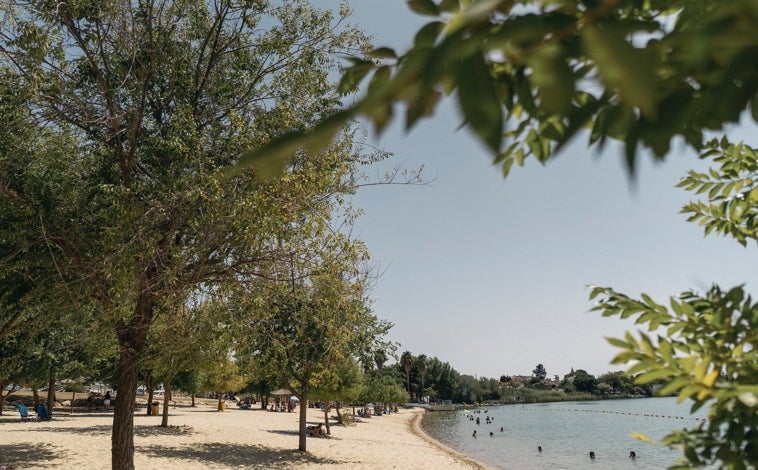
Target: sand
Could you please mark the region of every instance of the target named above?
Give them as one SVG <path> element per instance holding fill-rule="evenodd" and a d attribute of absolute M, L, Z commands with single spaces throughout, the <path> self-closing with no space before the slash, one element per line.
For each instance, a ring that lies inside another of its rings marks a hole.
<path fill-rule="evenodd" d="M 285 469 L 311 468 L 440 470 L 445 469 L 483 469 L 487 467 L 444 446 L 423 433 L 417 424 L 424 411 L 420 409 L 401 409 L 399 413 L 369 418 L 350 426 L 332 425 L 330 438 L 308 438 L 307 453 L 297 451 L 298 413 L 279 413 L 260 410 L 239 410 L 232 405 L 223 412 L 217 412 L 212 402 L 205 402 L 194 408 L 187 406 L 170 407 L 169 428 L 159 427 L 161 416 L 146 416 L 144 408 L 138 409 L 135 418 L 135 468 L 140 469 L 229 469 L 236 468 Z M 51 422 L 20 422 L 19 413 L 7 406 L 0 417 L 0 466 L 12 466 L 16 469 L 110 469 L 110 440 L 113 415 L 108 412 L 69 412 L 57 409 Z M 323 421 L 323 411 L 308 409 L 308 423 Z"/>

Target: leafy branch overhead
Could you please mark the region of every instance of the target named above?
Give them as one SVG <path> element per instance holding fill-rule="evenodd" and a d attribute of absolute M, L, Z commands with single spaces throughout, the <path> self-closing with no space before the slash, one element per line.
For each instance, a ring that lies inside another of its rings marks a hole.
<path fill-rule="evenodd" d="M 362 57 L 349 57 L 338 88 L 342 94 L 364 91 L 360 98 L 306 132 L 286 134 L 244 155 L 243 166 L 259 161 L 286 161 L 296 148 L 327 146 L 347 121 L 360 117 L 369 120 L 380 134 L 392 120 L 398 103 L 405 112 L 405 127 L 410 130 L 421 119 L 432 115 L 441 96 L 456 96 L 463 123 L 475 133 L 507 174 L 514 162 L 521 165 L 530 157 L 544 163 L 581 131 L 587 131 L 589 145 L 603 145 L 609 138 L 623 142 L 629 170 L 633 170 L 639 147 L 650 149 L 659 160 L 665 157 L 675 136 L 700 150 L 706 131 L 722 129 L 725 124 L 738 122 L 744 109 L 751 109 L 754 120 L 758 117 L 758 75 L 754 66 L 758 61 L 758 4 L 750 0 L 692 0 L 640 2 L 636 0 L 536 0 L 520 2 L 509 0 L 408 0 L 409 9 L 432 20 L 416 33 L 413 47 L 401 54 L 387 47 L 379 47 Z"/>
<path fill-rule="evenodd" d="M 599 300 L 594 310 L 606 316 L 634 319 L 636 324 L 645 329 L 636 335 L 627 331 L 625 338 L 608 338 L 609 343 L 621 350 L 613 363 L 629 365 L 628 374 L 637 375 L 637 384 L 662 383 L 659 395 L 676 394 L 680 401 L 691 399 L 693 411 L 709 405 L 708 421 L 686 431 L 677 431 L 665 437 L 662 443 L 684 449 L 687 468 L 710 464 L 727 464 L 727 468 L 751 468 L 758 460 L 758 358 L 758 303 L 754 303 L 743 285 L 726 290 L 714 286 L 704 294 L 686 292 L 669 300 L 668 304 L 658 303 L 645 294 L 635 299 L 608 288 L 593 287 L 590 298 Z M 677 185 L 706 200 L 689 202 L 681 211 L 689 216 L 688 220 L 703 225 L 706 234 L 713 233 L 730 236 L 743 245 L 758 239 L 758 226 L 755 222 L 758 200 L 757 176 L 758 156 L 756 149 L 743 144 L 734 144 L 724 138 L 707 142 L 702 158 L 711 160 L 715 165 L 705 172 L 690 171 Z"/>
<path fill-rule="evenodd" d="M 690 468 L 714 464 L 729 464 L 726 468 L 749 468 L 758 461 L 758 414 L 757 355 L 758 336 L 755 327 L 758 323 L 758 306 L 740 285 L 725 292 L 716 285 L 704 294 L 688 292 L 670 300 L 668 306 L 657 303 L 644 294 L 638 300 L 604 287 L 593 287 L 590 297 L 600 299 L 594 310 L 602 312 L 603 316 L 616 316 L 635 319 L 636 324 L 646 327 L 648 333 L 638 332 L 637 337 L 628 331 L 624 338 L 608 338 L 609 343 L 621 350 L 613 361 L 617 364 L 631 365 L 626 374 L 636 375 L 636 384 L 663 383 L 658 393 L 662 396 L 676 394 L 679 401 L 692 400 L 692 412 L 709 404 L 708 420 L 688 430 L 675 431 L 663 439 L 663 444 L 683 449 L 686 466 L 672 468 Z"/>

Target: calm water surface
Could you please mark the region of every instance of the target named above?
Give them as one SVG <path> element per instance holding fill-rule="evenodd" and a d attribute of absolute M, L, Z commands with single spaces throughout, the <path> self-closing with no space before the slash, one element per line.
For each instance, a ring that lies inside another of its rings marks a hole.
<path fill-rule="evenodd" d="M 694 416 L 689 416 L 689 405 L 677 405 L 675 398 L 646 398 L 638 399 L 494 406 L 447 412 L 427 412 L 421 423 L 424 431 L 450 447 L 498 469 L 521 470 L 544 469 L 608 469 L 661 470 L 675 463 L 681 453 L 662 446 L 643 442 L 630 436 L 634 432 L 645 434 L 655 440 L 660 440 L 672 430 L 695 427 L 706 414 L 702 409 Z M 590 462 L 589 451 L 594 451 L 596 459 Z M 629 454 L 633 450 L 638 458 L 631 460 Z M 477 430 L 477 438 L 472 437 L 473 430 Z M 480 418 L 480 424 L 476 425 L 475 418 Z M 542 452 L 538 452 L 538 446 L 542 447 Z"/>

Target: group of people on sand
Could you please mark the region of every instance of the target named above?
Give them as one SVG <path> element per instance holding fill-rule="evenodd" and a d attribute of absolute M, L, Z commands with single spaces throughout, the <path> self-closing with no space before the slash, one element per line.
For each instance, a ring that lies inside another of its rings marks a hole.
<path fill-rule="evenodd" d="M 322 423 L 320 423 L 314 426 L 308 426 L 306 427 L 306 431 L 307 435 L 313 437 L 326 438 L 327 436 L 325 431 L 324 431 Z"/>
<path fill-rule="evenodd" d="M 87 401 L 89 409 L 101 409 L 101 406 L 104 411 L 110 411 L 111 400 L 111 396 L 110 391 L 106 391 L 104 396 L 97 392 L 91 391 L 88 396 Z"/>

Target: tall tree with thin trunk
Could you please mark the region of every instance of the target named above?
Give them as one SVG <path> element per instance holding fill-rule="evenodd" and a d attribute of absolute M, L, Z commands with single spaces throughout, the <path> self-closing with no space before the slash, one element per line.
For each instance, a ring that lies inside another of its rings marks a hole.
<path fill-rule="evenodd" d="M 419 398 L 423 401 L 425 385 L 424 382 L 425 376 L 427 369 L 427 356 L 423 354 L 418 356 L 417 360 L 417 364 L 421 380 Z"/>
<path fill-rule="evenodd" d="M 366 295 L 368 277 L 361 265 L 366 256 L 364 247 L 324 224 L 321 217 L 305 219 L 282 234 L 279 245 L 285 256 L 268 268 L 265 281 L 260 279 L 241 293 L 242 299 L 235 301 L 240 310 L 239 317 L 244 319 L 245 349 L 238 351 L 238 355 L 247 357 L 257 369 L 278 380 L 280 385 L 292 391 L 300 401 L 298 450 L 307 451 L 306 428 L 306 404 L 312 393 L 317 393 L 335 379 L 335 369 L 350 358 L 372 357 L 391 324 L 379 320 L 372 314 Z"/>
<path fill-rule="evenodd" d="M 411 395 L 410 382 L 410 373 L 412 369 L 414 360 L 413 356 L 410 351 L 406 351 L 402 353 L 400 362 L 405 372 L 406 378 L 406 384 L 407 388 L 406 389 L 409 395 Z"/>

